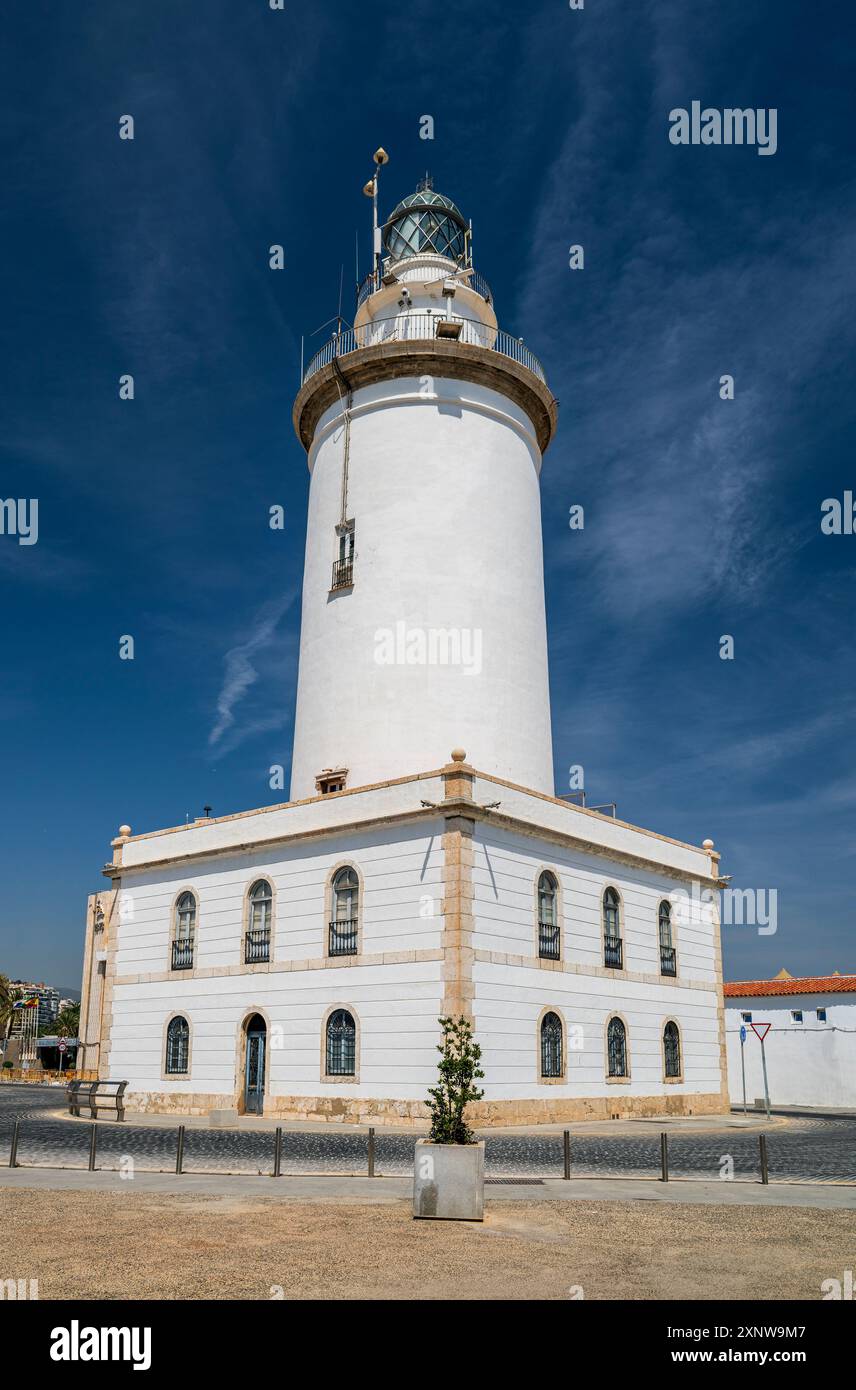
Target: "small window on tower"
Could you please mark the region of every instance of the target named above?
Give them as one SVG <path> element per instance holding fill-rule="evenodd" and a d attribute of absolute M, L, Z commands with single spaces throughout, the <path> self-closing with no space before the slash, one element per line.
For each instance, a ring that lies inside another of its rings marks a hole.
<path fill-rule="evenodd" d="M 337 557 L 334 561 L 331 587 L 331 591 L 349 588 L 353 586 L 355 527 L 355 521 L 351 520 L 336 527 L 337 541 Z"/>
<path fill-rule="evenodd" d="M 347 769 L 326 769 L 316 777 L 316 788 L 322 795 L 342 791 L 346 788 Z"/>

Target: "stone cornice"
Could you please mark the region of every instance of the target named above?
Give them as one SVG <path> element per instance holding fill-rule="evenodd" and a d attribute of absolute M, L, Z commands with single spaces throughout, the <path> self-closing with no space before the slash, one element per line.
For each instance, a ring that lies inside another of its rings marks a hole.
<path fill-rule="evenodd" d="M 384 342 L 358 349 L 338 357 L 316 372 L 305 382 L 297 396 L 293 411 L 294 428 L 305 449 L 309 451 L 319 421 L 326 410 L 341 397 L 343 376 L 353 391 L 381 381 L 422 376 L 456 378 L 493 389 L 517 404 L 531 420 L 541 453 L 545 452 L 556 430 L 558 405 L 548 387 L 527 368 L 496 350 L 459 342 L 433 339 Z"/>
<path fill-rule="evenodd" d="M 464 817 L 472 821 L 494 824 L 502 828 L 630 867 L 656 872 L 679 881 L 696 881 L 697 876 L 688 871 L 664 864 L 655 859 L 599 844 L 586 838 L 494 810 L 485 809 L 465 796 L 454 795 L 434 805 L 409 808 L 343 823 L 331 824 L 289 834 L 285 833 L 189 853 L 172 855 L 145 861 L 137 865 L 107 865 L 102 871 L 107 877 L 123 879 L 177 864 L 189 864 L 232 855 L 263 852 L 284 844 L 293 845 L 333 836 L 362 833 L 379 826 L 414 824 L 430 819 Z"/>

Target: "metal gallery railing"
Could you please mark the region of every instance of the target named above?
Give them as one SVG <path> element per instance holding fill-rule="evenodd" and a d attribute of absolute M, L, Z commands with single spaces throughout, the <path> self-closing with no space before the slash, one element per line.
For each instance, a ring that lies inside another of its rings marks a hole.
<path fill-rule="evenodd" d="M 439 310 L 435 312 L 427 311 L 403 312 L 394 316 L 375 320 L 365 325 L 336 332 L 310 361 L 303 374 L 304 383 L 335 359 L 356 351 L 389 343 L 453 338 L 459 345 L 479 347 L 494 351 L 526 368 L 542 382 L 546 381 L 545 373 L 538 359 L 521 340 L 484 322 Z"/>

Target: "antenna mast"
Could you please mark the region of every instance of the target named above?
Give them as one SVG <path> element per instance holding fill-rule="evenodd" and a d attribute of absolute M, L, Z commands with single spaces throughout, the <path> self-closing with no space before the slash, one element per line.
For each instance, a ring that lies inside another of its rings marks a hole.
<path fill-rule="evenodd" d="M 364 186 L 363 193 L 372 199 L 373 266 L 375 281 L 375 285 L 379 284 L 380 278 L 380 268 L 382 257 L 382 235 L 378 220 L 378 185 L 380 168 L 389 161 L 389 156 L 383 148 L 379 147 L 375 152 L 373 158 L 376 166 L 372 177 Z"/>

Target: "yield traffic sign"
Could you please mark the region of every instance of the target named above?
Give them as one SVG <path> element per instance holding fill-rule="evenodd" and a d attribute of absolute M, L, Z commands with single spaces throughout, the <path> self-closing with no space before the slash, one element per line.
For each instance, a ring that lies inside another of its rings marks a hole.
<path fill-rule="evenodd" d="M 749 1024 L 758 1037 L 761 1042 L 763 1042 L 772 1025 L 768 1022 L 764 1023 L 753 1023 Z"/>

